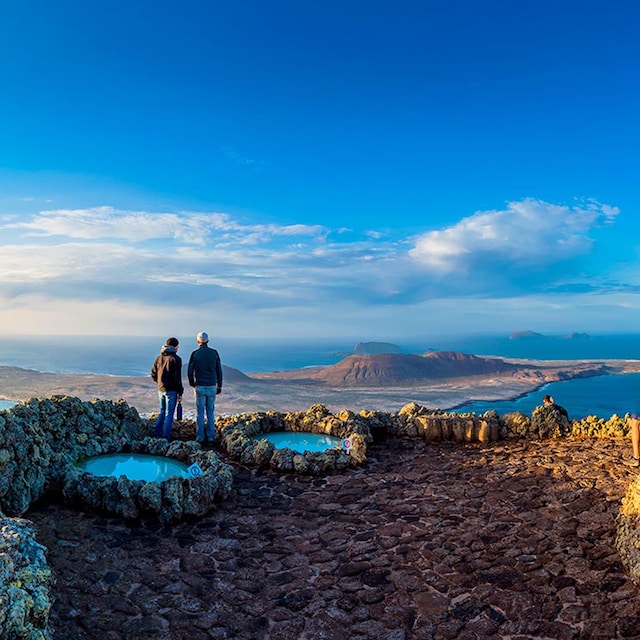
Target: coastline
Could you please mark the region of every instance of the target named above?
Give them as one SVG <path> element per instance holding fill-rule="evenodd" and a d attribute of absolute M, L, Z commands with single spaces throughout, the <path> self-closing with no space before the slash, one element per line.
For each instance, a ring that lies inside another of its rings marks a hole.
<path fill-rule="evenodd" d="M 407 403 L 414 402 L 433 409 L 451 410 L 474 401 L 492 402 L 518 399 L 551 383 L 589 376 L 606 375 L 621 375 L 640 372 L 640 360 L 611 360 L 547 361 L 502 358 L 521 367 L 516 372 L 423 380 L 403 386 L 370 387 L 354 386 L 329 386 L 306 378 L 309 368 L 270 373 L 250 374 L 244 379 L 230 376 L 225 381 L 223 393 L 217 398 L 216 407 L 218 416 L 260 411 L 304 411 L 314 404 L 323 404 L 335 412 L 347 409 L 352 411 L 373 410 L 396 412 Z M 53 395 L 73 395 L 85 400 L 97 398 L 116 400 L 123 399 L 141 413 L 154 413 L 157 409 L 157 390 L 151 378 L 100 374 L 56 374 L 0 365 L 0 399 L 19 401 L 32 397 L 47 397 Z M 184 396 L 185 411 L 196 405 L 192 392 L 187 386 Z"/>

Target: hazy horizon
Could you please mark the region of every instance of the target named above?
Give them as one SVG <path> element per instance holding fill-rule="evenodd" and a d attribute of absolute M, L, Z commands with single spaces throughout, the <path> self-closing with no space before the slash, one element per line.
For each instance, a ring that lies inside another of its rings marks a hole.
<path fill-rule="evenodd" d="M 599 335 L 569 339 L 566 334 L 550 335 L 533 338 L 512 339 L 505 334 L 428 337 L 402 340 L 364 340 L 348 338 L 336 339 L 291 339 L 235 338 L 211 336 L 210 344 L 218 350 L 224 365 L 232 367 L 246 374 L 335 364 L 353 351 L 358 342 L 389 342 L 401 348 L 404 353 L 423 354 L 430 350 L 443 351 L 455 351 L 475 355 L 542 360 L 619 359 L 640 360 L 640 333 Z M 168 336 L 4 336 L 0 334 L 0 366 L 14 366 L 41 371 L 68 373 L 97 373 L 110 375 L 147 376 L 151 365 Z M 180 354 L 185 362 L 196 347 L 195 336 L 172 334 L 180 340 Z"/>

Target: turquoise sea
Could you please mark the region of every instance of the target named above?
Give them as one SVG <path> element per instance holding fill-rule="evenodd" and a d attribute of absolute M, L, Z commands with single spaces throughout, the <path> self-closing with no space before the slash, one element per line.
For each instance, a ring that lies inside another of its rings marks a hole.
<path fill-rule="evenodd" d="M 0 337 L 0 365 L 60 373 L 90 373 L 131 376 L 146 376 L 165 339 L 161 337 L 114 337 L 59 336 L 41 337 Z M 528 336 L 515 339 L 499 335 L 467 336 L 431 336 L 404 341 L 384 339 L 397 345 L 406 353 L 424 353 L 429 350 L 453 350 L 471 354 L 546 360 L 587 359 L 640 359 L 640 334 L 616 335 Z M 602 376 L 550 384 L 525 396 L 509 401 L 474 402 L 457 409 L 481 412 L 495 408 L 500 414 L 516 410 L 530 413 L 545 393 L 552 395 L 558 403 L 565 407 L 573 419 L 592 414 L 606 418 L 615 413 L 619 414 L 640 412 L 640 373 L 621 376 Z M 223 363 L 247 373 L 281 370 L 334 364 L 351 353 L 359 339 L 348 338 L 342 339 L 296 340 L 212 339 L 212 345 L 219 350 Z M 181 343 L 180 353 L 185 361 L 196 345 L 192 337 L 177 336 Z M 363 342 L 377 338 L 361 338 Z M 0 401 L 0 409 L 7 405 Z"/>
<path fill-rule="evenodd" d="M 454 411 L 483 413 L 489 410 L 495 410 L 501 415 L 514 411 L 519 411 L 528 415 L 538 406 L 542 404 L 542 397 L 547 394 L 552 396 L 557 403 L 567 409 L 570 418 L 578 419 L 591 415 L 607 418 L 615 414 L 623 416 L 627 413 L 640 413 L 640 373 L 622 375 L 604 376 L 582 379 L 576 379 L 548 384 L 519 398 L 506 401 L 476 401 L 455 408 Z"/>

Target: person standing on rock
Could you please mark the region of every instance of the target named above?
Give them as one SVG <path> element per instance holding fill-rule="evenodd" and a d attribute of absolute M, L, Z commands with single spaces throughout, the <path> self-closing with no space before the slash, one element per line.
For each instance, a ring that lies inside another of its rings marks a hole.
<path fill-rule="evenodd" d="M 223 380 L 221 362 L 218 351 L 208 346 L 209 339 L 208 334 L 202 330 L 196 337 L 198 348 L 191 353 L 188 365 L 188 378 L 190 386 L 194 388 L 196 399 L 196 421 L 197 427 L 196 440 L 203 446 L 213 444 L 215 437 L 215 396 L 221 393 Z"/>
<path fill-rule="evenodd" d="M 180 342 L 174 337 L 169 337 L 162 349 L 160 354 L 155 360 L 151 370 L 151 377 L 157 383 L 159 400 L 159 414 L 155 424 L 154 436 L 170 439 L 172 431 L 174 413 L 178 398 L 182 397 L 184 390 L 182 379 L 182 360 L 177 354 Z"/>
<path fill-rule="evenodd" d="M 632 447 L 632 458 L 627 464 L 632 467 L 640 467 L 640 420 L 637 414 L 633 414 L 628 417 L 627 422 L 630 432 Z"/>

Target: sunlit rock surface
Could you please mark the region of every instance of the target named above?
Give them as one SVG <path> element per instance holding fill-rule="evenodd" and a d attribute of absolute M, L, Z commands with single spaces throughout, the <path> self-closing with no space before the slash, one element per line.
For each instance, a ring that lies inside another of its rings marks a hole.
<path fill-rule="evenodd" d="M 87 509 L 111 510 L 126 519 L 148 514 L 166 522 L 206 513 L 212 503 L 229 493 L 232 473 L 212 452 L 202 451 L 196 443 L 185 441 L 169 442 L 148 437 L 150 423 L 124 402 L 98 401 L 87 403 L 74 398 L 58 396 L 47 399 L 32 399 L 0 414 L 0 507 L 2 519 L 0 544 L 0 638 L 51 638 L 46 622 L 51 606 L 50 590 L 54 581 L 45 561 L 45 548 L 37 543 L 30 523 L 11 516 L 22 516 L 33 502 L 51 493 Z M 508 414 L 502 417 L 492 410 L 481 416 L 441 411 L 410 403 L 397 413 L 344 411 L 334 415 L 321 405 L 313 405 L 307 412 L 246 414 L 217 420 L 218 445 L 243 464 L 307 475 L 326 474 L 366 462 L 367 446 L 374 440 L 415 438 L 434 443 L 488 444 L 496 440 L 533 440 L 588 437 L 597 438 L 628 436 L 627 416 L 605 419 L 594 416 L 573 422 L 560 407 L 537 408 L 530 419 L 522 414 Z M 81 458 L 126 450 L 169 456 L 186 462 L 197 461 L 205 474 L 215 468 L 218 485 L 176 478 L 162 483 L 129 481 L 124 477 L 107 479 L 103 485 L 84 480 L 71 467 Z M 267 442 L 248 444 L 250 437 L 258 433 L 285 429 L 322 433 L 352 440 L 351 453 L 336 450 L 329 456 L 314 458 L 287 450 L 275 450 Z M 635 581 L 640 574 L 640 541 L 637 534 L 640 508 L 639 488 L 636 480 L 629 489 L 618 518 L 617 546 L 621 560 Z M 547 471 L 555 477 L 557 471 L 554 466 Z"/>
<path fill-rule="evenodd" d="M 640 477 L 637 477 L 630 485 L 622 501 L 617 521 L 616 547 L 623 563 L 630 576 L 636 583 L 640 585 Z"/>

